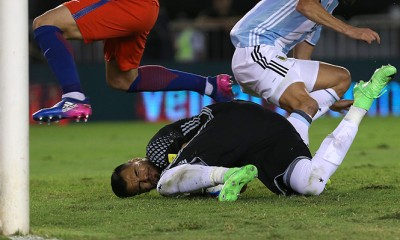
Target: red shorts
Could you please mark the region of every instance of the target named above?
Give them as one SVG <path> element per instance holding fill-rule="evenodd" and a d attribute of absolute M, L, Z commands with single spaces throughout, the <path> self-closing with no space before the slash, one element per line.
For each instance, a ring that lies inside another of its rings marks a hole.
<path fill-rule="evenodd" d="M 88 43 L 99 40 L 104 40 L 104 48 L 105 60 L 109 62 L 112 58 L 117 60 L 120 70 L 125 71 L 138 68 L 140 62 L 144 51 L 147 36 L 157 20 L 159 9 L 159 5 L 158 0 L 72 0 L 63 4 L 69 9 L 74 18 L 85 42 Z"/>

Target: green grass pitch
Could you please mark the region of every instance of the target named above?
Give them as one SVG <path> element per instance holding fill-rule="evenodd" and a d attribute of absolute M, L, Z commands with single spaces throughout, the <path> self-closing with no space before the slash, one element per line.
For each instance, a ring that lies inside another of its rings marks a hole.
<path fill-rule="evenodd" d="M 188 198 L 163 198 L 154 191 L 131 199 L 119 199 L 112 194 L 110 187 L 110 175 L 115 166 L 128 160 L 132 157 L 144 155 L 146 142 L 164 123 L 127 122 L 72 124 L 66 126 L 52 125 L 36 125 L 30 127 L 30 208 L 31 234 L 46 238 L 69 239 L 213 239 L 400 239 L 400 118 L 366 118 L 361 125 L 355 141 L 343 163 L 332 177 L 332 185 L 320 197 L 280 197 L 271 193 L 258 180 L 250 184 L 246 192 L 241 195 L 238 201 L 231 203 L 220 203 L 216 199 Z M 341 119 L 323 118 L 312 124 L 310 135 L 312 152 L 316 151 L 321 140 L 336 127 Z"/>

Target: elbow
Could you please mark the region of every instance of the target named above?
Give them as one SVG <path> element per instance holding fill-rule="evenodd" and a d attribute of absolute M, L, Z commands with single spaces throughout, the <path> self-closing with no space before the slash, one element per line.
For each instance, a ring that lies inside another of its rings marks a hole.
<path fill-rule="evenodd" d="M 308 1 L 304 1 L 300 0 L 299 2 L 298 0 L 298 3 L 296 7 L 296 11 L 297 11 L 306 16 L 308 12 L 309 8 L 309 6 Z"/>

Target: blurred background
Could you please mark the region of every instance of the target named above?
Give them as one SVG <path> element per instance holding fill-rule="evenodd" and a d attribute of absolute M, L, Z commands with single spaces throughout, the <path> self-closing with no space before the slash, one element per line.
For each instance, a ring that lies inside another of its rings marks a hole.
<path fill-rule="evenodd" d="M 232 74 L 230 64 L 234 49 L 229 37 L 230 30 L 237 21 L 259 1 L 253 0 L 242 1 L 238 0 L 159 0 L 161 6 L 158 21 L 149 36 L 141 65 L 154 64 L 202 75 L 215 75 L 221 73 Z M 185 92 L 165 92 L 130 94 L 113 90 L 106 85 L 102 42 L 97 42 L 87 45 L 80 41 L 71 41 L 85 93 L 90 97 L 93 110 L 92 121 L 109 121 L 120 120 L 171 121 L 197 114 L 201 107 L 212 103 L 211 99 L 195 93 Z M 381 37 L 381 44 L 370 45 L 347 38 L 329 29 L 324 29 L 314 53 L 313 59 L 343 66 L 350 70 L 354 81 L 367 80 L 376 68 L 388 63 L 400 68 L 400 0 L 360 0 L 352 5 L 341 4 L 334 12 L 335 16 L 355 26 L 368 27 L 378 32 Z M 39 49 L 30 30 L 30 113 L 45 107 L 51 106 L 60 100 L 61 94 L 57 83 Z M 400 116 L 400 101 L 395 98 L 400 96 L 400 85 L 398 81 L 393 81 L 387 92 L 375 105 L 369 113 L 372 116 Z M 35 17 L 65 1 L 58 0 L 49 1 L 39 0 L 29 0 L 29 17 L 31 22 Z M 241 93 L 236 85 L 235 90 L 237 98 L 253 101 L 265 105 L 264 101 Z M 344 98 L 351 98 L 351 89 Z M 335 117 L 335 112 L 328 115 Z M 283 114 L 283 110 L 275 109 Z"/>

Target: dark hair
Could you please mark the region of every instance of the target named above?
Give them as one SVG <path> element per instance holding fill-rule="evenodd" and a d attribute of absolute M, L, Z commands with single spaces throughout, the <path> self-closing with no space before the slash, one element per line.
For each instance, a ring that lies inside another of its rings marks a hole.
<path fill-rule="evenodd" d="M 132 194 L 129 194 L 127 191 L 127 183 L 121 175 L 120 175 L 122 170 L 124 170 L 127 165 L 128 164 L 124 163 L 116 167 L 113 172 L 111 176 L 111 186 L 113 191 L 115 195 L 121 198 L 126 198 L 132 196 Z"/>

